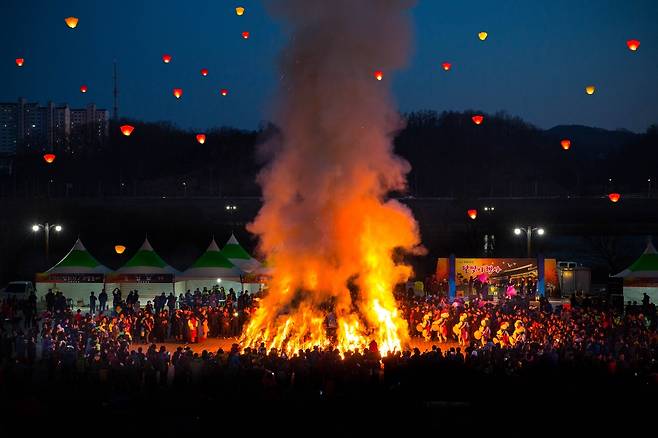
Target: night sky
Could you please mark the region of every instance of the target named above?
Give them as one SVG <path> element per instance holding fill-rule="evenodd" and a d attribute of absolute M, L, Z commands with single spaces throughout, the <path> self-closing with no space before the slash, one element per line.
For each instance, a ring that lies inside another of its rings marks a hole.
<path fill-rule="evenodd" d="M 121 0 L 103 1 L 1 0 L 0 10 L 4 22 L 0 30 L 0 101 L 15 101 L 20 95 L 43 104 L 50 100 L 78 107 L 93 101 L 106 109 L 112 109 L 112 65 L 115 58 L 119 65 L 120 115 L 149 121 L 168 120 L 183 128 L 203 130 L 220 125 L 251 129 L 268 117 L 268 109 L 278 79 L 276 57 L 285 40 L 285 30 L 266 13 L 264 1 L 200 0 Z M 504 110 L 544 129 L 560 124 L 581 124 L 611 129 L 624 128 L 641 133 L 658 120 L 658 2 L 654 0 L 447 1 L 420 0 L 412 12 L 416 26 L 415 45 L 408 68 L 396 74 L 392 85 L 401 110 L 481 110 L 489 113 Z M 80 19 L 77 29 L 68 29 L 63 19 L 72 15 Z M 633 38 L 642 41 L 638 52 L 627 50 L 626 40 Z M 184 88 L 183 98 L 177 101 L 171 93 L 174 87 Z M 583 88 L 591 83 L 597 86 L 597 93 L 588 97 Z M 247 9 L 243 17 L 236 16 L 234 8 L 241 5 Z M 444 72 L 440 66 L 444 60 L 452 63 L 452 71 Z M 166 52 L 174 57 L 168 66 L 160 58 Z M 14 59 L 25 57 L 25 66 L 17 69 Z M 479 41 L 477 32 L 488 31 L 487 41 Z M 231 90 L 228 97 L 218 95 L 221 87 Z M 83 83 L 90 88 L 85 95 L 78 90 Z M 246 29 L 252 34 L 247 41 L 240 36 Z M 201 68 L 209 68 L 209 76 L 201 77 Z"/>

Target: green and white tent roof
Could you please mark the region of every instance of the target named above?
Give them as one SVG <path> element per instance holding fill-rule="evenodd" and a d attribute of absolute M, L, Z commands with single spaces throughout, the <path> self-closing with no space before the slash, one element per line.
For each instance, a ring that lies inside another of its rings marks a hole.
<path fill-rule="evenodd" d="M 134 256 L 123 266 L 116 271 L 117 274 L 178 274 L 177 270 L 170 266 L 154 251 L 147 238 L 146 238 L 143 244 Z"/>
<path fill-rule="evenodd" d="M 231 279 L 235 280 L 239 278 L 242 272 L 232 262 L 228 260 L 220 250 L 217 244 L 213 238 L 208 248 L 195 262 L 192 266 L 183 272 L 182 277 L 189 279 Z"/>
<path fill-rule="evenodd" d="M 222 254 L 233 264 L 246 273 L 251 273 L 257 270 L 261 267 L 261 263 L 250 255 L 239 243 L 234 234 L 233 233 L 222 249 Z"/>
<path fill-rule="evenodd" d="M 111 270 L 99 262 L 86 250 L 79 237 L 70 251 L 55 265 L 46 272 L 48 274 L 93 274 L 106 273 Z"/>
<path fill-rule="evenodd" d="M 628 268 L 614 276 L 618 278 L 658 278 L 658 253 L 652 243 L 649 240 L 647 247 L 642 255 L 632 264 Z"/>

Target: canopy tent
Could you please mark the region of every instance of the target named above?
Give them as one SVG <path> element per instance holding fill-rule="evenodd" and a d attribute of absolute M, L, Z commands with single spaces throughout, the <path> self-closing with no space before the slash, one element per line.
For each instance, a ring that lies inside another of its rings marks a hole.
<path fill-rule="evenodd" d="M 180 273 L 164 261 L 153 249 L 146 237 L 144 242 L 135 255 L 134 255 L 120 268 L 108 276 L 108 282 L 117 283 L 120 290 L 138 290 L 141 299 L 150 300 L 155 296 L 163 292 L 180 292 L 176 288 L 176 275 Z M 164 286 L 169 283 L 172 286 Z M 146 302 L 142 300 L 142 305 Z"/>
<path fill-rule="evenodd" d="M 261 268 L 261 263 L 250 255 L 239 243 L 234 234 L 230 234 L 232 235 L 222 249 L 222 253 L 228 260 L 245 273 L 251 273 Z"/>
<path fill-rule="evenodd" d="M 49 289 L 59 290 L 68 298 L 72 299 L 74 303 L 87 302 L 92 290 L 98 296 L 105 282 L 105 274 L 111 270 L 99 262 L 87 251 L 79 237 L 69 252 L 56 264 L 47 271 L 36 275 L 36 287 L 38 296 L 44 296 Z"/>
<path fill-rule="evenodd" d="M 241 279 L 242 271 L 227 259 L 220 250 L 217 244 L 213 238 L 207 250 L 195 261 L 193 265 L 182 273 L 178 278 L 185 282 L 185 289 L 193 291 L 198 288 L 202 290 L 204 288 L 211 289 L 215 286 L 223 286 L 227 292 L 231 287 L 235 290 L 240 290 L 241 286 Z"/>
<path fill-rule="evenodd" d="M 623 292 L 625 301 L 634 301 L 641 302 L 645 292 L 654 303 L 658 302 L 658 253 L 653 245 L 651 241 L 649 241 L 645 250 L 641 256 L 632 264 L 626 269 L 614 276 L 617 278 L 623 278 L 624 284 Z"/>

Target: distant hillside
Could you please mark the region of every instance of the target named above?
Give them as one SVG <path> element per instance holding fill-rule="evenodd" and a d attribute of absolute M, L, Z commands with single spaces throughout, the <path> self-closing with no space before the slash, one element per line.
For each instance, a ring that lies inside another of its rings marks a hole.
<path fill-rule="evenodd" d="M 620 130 L 612 131 L 584 126 L 564 125 L 542 130 L 518 118 L 503 113 L 487 114 L 479 126 L 471 120 L 476 111 L 450 112 L 421 111 L 406 114 L 407 126 L 399 132 L 392 134 L 396 153 L 410 162 L 412 168 L 408 178 L 409 194 L 419 197 L 453 197 L 463 199 L 479 197 L 552 196 L 582 195 L 599 196 L 612 190 L 627 194 L 646 194 L 649 189 L 648 178 L 658 181 L 658 129 L 652 127 L 642 135 Z M 121 136 L 118 126 L 127 121 L 120 121 L 111 125 L 109 142 L 103 150 L 91 150 L 73 155 L 58 150 L 56 164 L 47 167 L 39 154 L 18 156 L 13 164 L 14 174 L 0 180 L 0 196 L 32 197 L 91 196 L 260 196 L 260 189 L 256 183 L 256 177 L 264 162 L 258 146 L 279 134 L 275 126 L 265 124 L 260 131 L 244 131 L 225 128 L 209 131 L 204 145 L 197 143 L 194 132 L 182 130 L 168 123 L 147 123 L 128 121 L 137 128 L 131 137 Z M 567 137 L 573 142 L 568 152 L 562 149 L 559 141 Z"/>

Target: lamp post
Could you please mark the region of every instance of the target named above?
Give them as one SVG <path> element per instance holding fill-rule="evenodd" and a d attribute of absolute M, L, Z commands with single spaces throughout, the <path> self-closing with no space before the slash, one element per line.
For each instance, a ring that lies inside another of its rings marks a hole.
<path fill-rule="evenodd" d="M 35 233 L 39 232 L 42 228 L 44 231 L 45 243 L 45 247 L 46 261 L 49 262 L 49 246 L 50 230 L 53 229 L 57 232 L 62 232 L 62 226 L 58 224 L 51 224 L 47 222 L 43 224 L 34 224 L 32 227 L 32 231 Z"/>
<path fill-rule="evenodd" d="M 538 236 L 542 236 L 546 233 L 543 227 L 537 227 L 528 226 L 524 228 L 518 228 L 518 227 L 514 229 L 514 234 L 518 236 L 525 232 L 527 239 L 527 257 L 530 259 L 531 255 L 532 235 L 535 231 Z"/>

